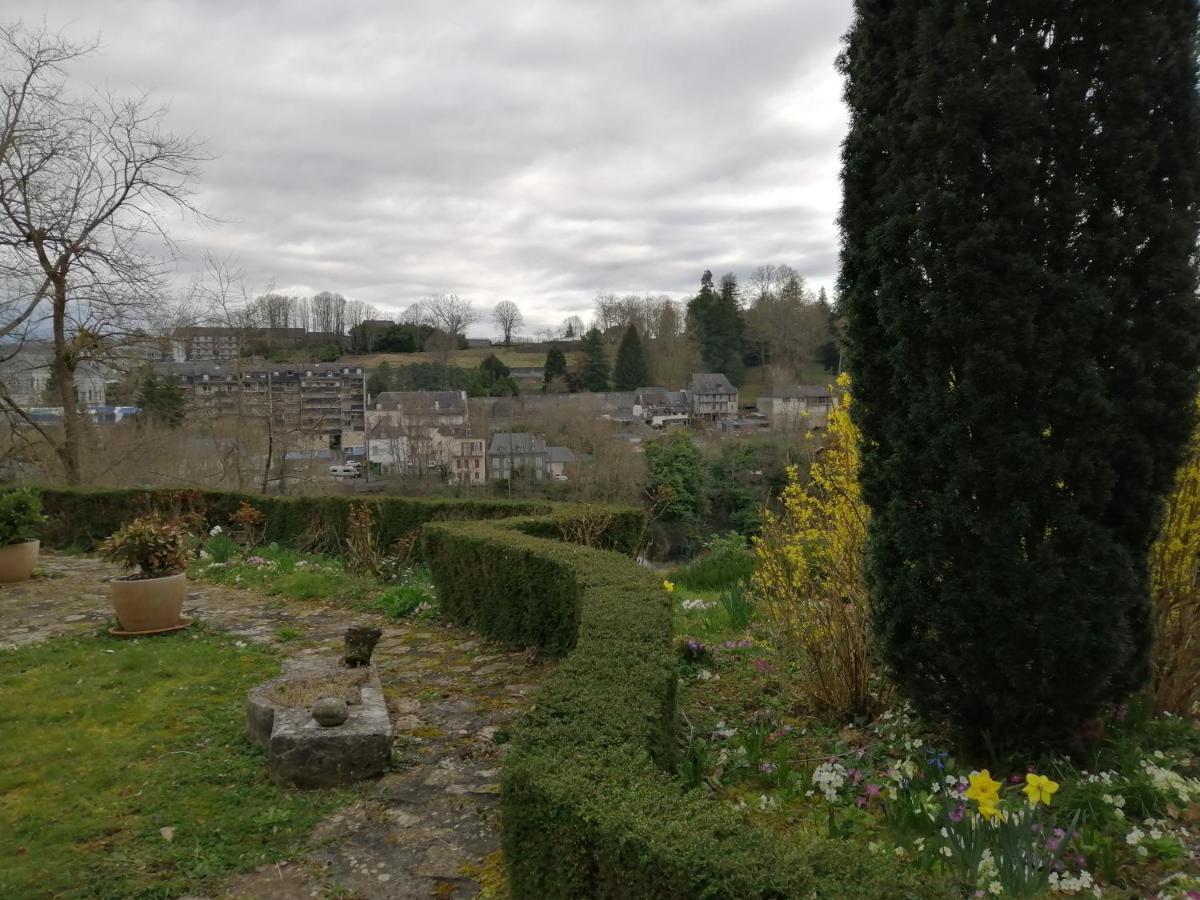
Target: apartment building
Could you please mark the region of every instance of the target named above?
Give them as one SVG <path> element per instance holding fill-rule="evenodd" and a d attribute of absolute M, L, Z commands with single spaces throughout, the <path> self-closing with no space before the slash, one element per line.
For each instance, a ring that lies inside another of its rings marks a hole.
<path fill-rule="evenodd" d="M 184 393 L 190 411 L 197 415 L 264 420 L 287 430 L 310 444 L 336 450 L 353 446 L 362 446 L 362 433 L 365 427 L 365 370 L 359 366 L 317 365 L 296 365 L 267 368 L 245 368 L 217 363 L 163 365 L 159 370 L 174 379 Z"/>

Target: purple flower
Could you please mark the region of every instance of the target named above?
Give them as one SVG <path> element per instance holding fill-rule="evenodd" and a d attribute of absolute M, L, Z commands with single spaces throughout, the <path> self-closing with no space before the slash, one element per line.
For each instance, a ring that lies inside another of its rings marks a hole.
<path fill-rule="evenodd" d="M 864 808 L 868 805 L 868 801 L 866 797 L 862 796 L 858 796 L 855 801 L 860 808 Z"/>
<path fill-rule="evenodd" d="M 848 771 L 847 775 L 849 780 L 852 785 L 856 785 L 861 782 L 863 777 L 861 771 L 856 768 L 853 768 Z"/>
<path fill-rule="evenodd" d="M 880 785 L 870 783 L 865 786 L 865 790 L 867 797 L 872 798 L 878 797 L 881 791 Z"/>
<path fill-rule="evenodd" d="M 1117 721 L 1122 721 L 1125 719 L 1128 712 L 1128 707 L 1124 704 L 1116 704 L 1113 711 L 1114 719 Z"/>
<path fill-rule="evenodd" d="M 964 804 L 958 802 L 950 811 L 948 815 L 950 821 L 954 823 L 961 822 L 964 816 L 965 810 Z"/>
<path fill-rule="evenodd" d="M 768 761 L 764 761 L 759 764 L 759 771 L 766 775 L 774 774 L 777 770 L 776 764 Z"/>

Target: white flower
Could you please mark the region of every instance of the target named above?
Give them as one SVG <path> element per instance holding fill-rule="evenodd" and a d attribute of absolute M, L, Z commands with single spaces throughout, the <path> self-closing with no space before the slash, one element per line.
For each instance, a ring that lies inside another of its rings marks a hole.
<path fill-rule="evenodd" d="M 684 610 L 688 611 L 692 611 L 696 610 L 703 611 L 711 609 L 715 606 L 715 602 L 707 601 L 698 598 L 684 599 L 681 605 Z"/>
<path fill-rule="evenodd" d="M 216 525 L 211 528 L 209 532 L 210 536 L 214 537 L 223 533 L 223 529 L 220 525 Z"/>
<path fill-rule="evenodd" d="M 833 803 L 836 799 L 838 790 L 845 785 L 847 770 L 840 764 L 836 762 L 827 762 L 817 767 L 813 773 L 813 783 L 824 795 L 828 802 Z"/>
<path fill-rule="evenodd" d="M 999 881 L 993 880 L 988 885 L 988 893 L 997 896 L 1003 894 L 1003 886 Z"/>
<path fill-rule="evenodd" d="M 1048 880 L 1052 893 L 1075 894 L 1090 890 L 1096 898 L 1102 896 L 1101 890 L 1095 883 L 1090 873 L 1085 870 L 1075 875 L 1068 873 L 1051 873 Z"/>
<path fill-rule="evenodd" d="M 1135 826 L 1125 837 L 1125 842 L 1131 846 L 1137 846 L 1145 836 L 1141 829 Z"/>

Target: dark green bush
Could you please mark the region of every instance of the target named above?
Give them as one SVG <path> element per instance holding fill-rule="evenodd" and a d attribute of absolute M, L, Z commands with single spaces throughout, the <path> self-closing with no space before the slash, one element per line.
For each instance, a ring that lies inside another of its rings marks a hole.
<path fill-rule="evenodd" d="M 474 519 L 551 514 L 570 517 L 570 510 L 542 501 L 373 497 L 280 497 L 220 491 L 175 491 L 163 489 L 77 489 L 53 487 L 41 490 L 49 520 L 44 537 L 48 546 L 89 550 L 136 516 L 155 512 L 167 515 L 195 515 L 206 530 L 217 524 L 228 529 L 231 517 L 244 500 L 264 513 L 262 540 L 305 551 L 341 555 L 346 549 L 350 504 L 365 501 L 372 509 L 381 549 L 403 539 L 428 522 L 443 519 Z M 632 531 L 631 518 L 641 525 L 640 512 L 619 510 L 617 516 L 623 527 Z"/>
<path fill-rule="evenodd" d="M 671 643 L 672 609 L 658 578 L 616 553 L 533 535 L 554 533 L 551 524 L 523 519 L 492 523 L 476 522 L 434 523 L 424 530 L 425 552 L 446 614 L 491 636 L 559 654 L 574 647 L 539 691 L 535 705 L 515 728 L 503 769 L 501 804 L 505 861 L 513 896 L 547 898 L 788 898 L 929 897 L 929 891 L 888 859 L 865 859 L 835 842 L 809 838 L 788 842 L 749 823 L 743 814 L 698 792 L 685 793 L 669 772 L 674 769 L 677 669 Z"/>
<path fill-rule="evenodd" d="M 43 500 L 36 490 L 26 488 L 8 491 L 0 495 L 0 546 L 4 546 L 36 540 L 39 538 L 47 519 L 43 514 Z"/>

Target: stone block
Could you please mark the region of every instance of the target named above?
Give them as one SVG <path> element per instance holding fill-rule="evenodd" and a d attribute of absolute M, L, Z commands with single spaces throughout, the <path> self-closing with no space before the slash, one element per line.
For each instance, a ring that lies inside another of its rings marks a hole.
<path fill-rule="evenodd" d="M 310 703 L 292 706 L 281 704 L 276 697 L 298 682 L 334 676 L 347 671 L 337 659 L 297 659 L 285 661 L 283 674 L 252 689 L 246 700 L 246 738 L 267 750 L 269 776 L 273 782 L 305 788 L 329 787 L 347 784 L 383 773 L 388 765 L 392 749 L 392 729 L 377 672 L 371 666 L 352 670 L 362 676 L 358 702 L 349 705 L 349 716 L 343 724 L 324 728 L 311 717 Z"/>

